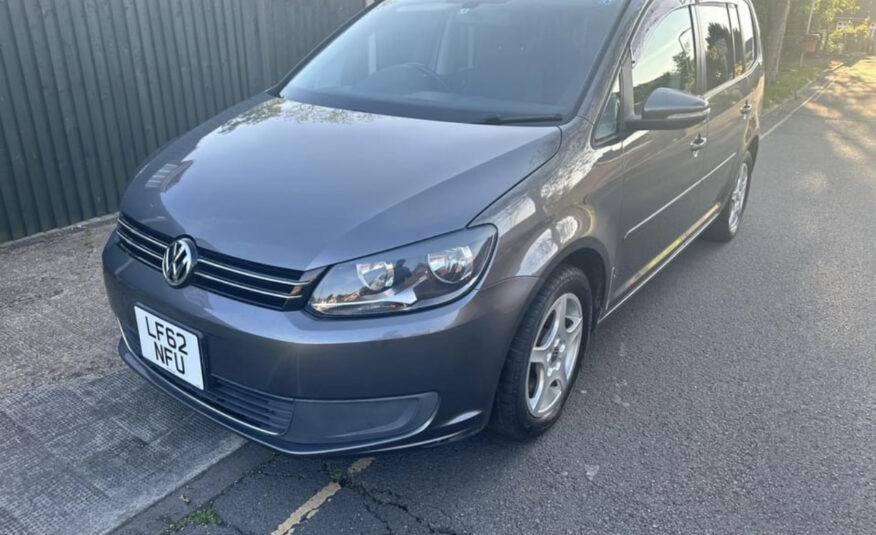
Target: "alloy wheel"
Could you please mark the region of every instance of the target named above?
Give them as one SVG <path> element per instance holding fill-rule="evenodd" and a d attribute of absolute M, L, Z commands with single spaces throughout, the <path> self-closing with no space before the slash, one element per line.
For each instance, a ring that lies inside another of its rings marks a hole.
<path fill-rule="evenodd" d="M 569 380 L 577 362 L 583 336 L 584 324 L 584 315 L 580 299 L 574 293 L 565 293 L 555 300 L 544 316 L 535 342 L 530 353 L 528 371 L 526 380 L 527 406 L 531 415 L 537 418 L 543 418 L 549 415 L 559 404 L 569 386 Z"/>
<path fill-rule="evenodd" d="M 748 185 L 749 177 L 749 169 L 748 164 L 744 162 L 741 167 L 734 188 L 732 192 L 730 201 L 729 228 L 731 234 L 735 234 L 738 229 L 744 208 Z"/>

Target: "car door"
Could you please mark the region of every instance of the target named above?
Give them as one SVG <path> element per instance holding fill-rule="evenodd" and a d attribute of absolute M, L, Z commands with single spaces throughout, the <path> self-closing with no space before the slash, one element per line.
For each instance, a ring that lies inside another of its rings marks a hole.
<path fill-rule="evenodd" d="M 740 111 L 744 116 L 744 130 L 743 143 L 747 147 L 752 138 L 760 129 L 760 111 L 762 104 L 763 65 L 760 53 L 760 45 L 755 14 L 749 0 L 739 0 L 736 5 L 737 14 L 739 19 L 740 41 L 733 49 L 742 51 L 742 59 L 744 67 L 743 84 L 745 95 L 743 107 Z M 736 32 L 734 28 L 734 41 L 736 44 Z"/>
<path fill-rule="evenodd" d="M 711 111 L 708 127 L 708 143 L 701 155 L 706 171 L 700 189 L 699 195 L 703 202 L 703 211 L 723 202 L 727 197 L 731 182 L 730 178 L 738 167 L 744 145 L 743 141 L 748 120 L 753 116 L 753 106 L 750 100 L 751 89 L 747 81 L 745 59 L 738 13 L 735 5 L 724 3 L 696 4 L 695 10 L 700 30 L 700 46 L 704 53 L 704 64 L 706 88 L 705 97 L 709 100 Z"/>
<path fill-rule="evenodd" d="M 684 129 L 638 131 L 629 134 L 624 141 L 625 174 L 622 213 L 622 237 L 612 292 L 612 299 L 622 298 L 669 256 L 679 240 L 696 222 L 701 213 L 694 190 L 696 182 L 702 175 L 701 159 L 697 157 L 706 139 L 706 123 Z M 652 2 L 632 40 L 623 76 L 624 115 L 640 116 L 646 100 L 655 89 L 665 87 L 698 94 L 697 80 L 696 35 L 690 6 L 679 7 L 679 0 Z"/>

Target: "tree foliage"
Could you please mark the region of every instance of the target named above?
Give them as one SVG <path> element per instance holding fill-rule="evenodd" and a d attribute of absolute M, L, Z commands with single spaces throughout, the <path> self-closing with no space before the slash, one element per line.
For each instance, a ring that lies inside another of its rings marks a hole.
<path fill-rule="evenodd" d="M 867 50 L 869 34 L 871 33 L 869 19 L 857 25 L 835 30 L 830 36 L 829 46 L 831 50 L 842 52 L 863 52 Z"/>
<path fill-rule="evenodd" d="M 799 56 L 813 0 L 753 0 L 754 5 L 762 32 L 768 81 L 774 82 L 778 74 L 778 66 L 783 55 Z M 816 0 L 813 14 L 811 31 L 822 33 L 822 45 L 826 44 L 834 30 L 837 17 L 845 14 L 854 15 L 860 7 L 860 0 Z"/>
<path fill-rule="evenodd" d="M 860 0 L 816 0 L 816 4 L 813 27 L 825 29 L 831 29 L 837 17 L 845 13 L 857 11 L 860 6 Z"/>

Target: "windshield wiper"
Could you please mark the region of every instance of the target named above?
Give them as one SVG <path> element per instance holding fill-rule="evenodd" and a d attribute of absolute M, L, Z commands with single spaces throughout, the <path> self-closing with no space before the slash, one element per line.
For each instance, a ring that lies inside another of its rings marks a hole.
<path fill-rule="evenodd" d="M 518 115 L 497 115 L 489 116 L 478 121 L 483 124 L 493 124 L 497 125 L 506 124 L 534 123 L 539 122 L 553 122 L 561 120 L 563 118 L 562 114 L 556 113 L 552 114 L 540 114 Z"/>

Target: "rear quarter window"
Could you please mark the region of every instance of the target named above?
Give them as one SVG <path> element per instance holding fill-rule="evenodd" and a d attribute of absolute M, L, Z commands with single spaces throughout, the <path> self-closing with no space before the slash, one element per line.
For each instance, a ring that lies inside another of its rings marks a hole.
<path fill-rule="evenodd" d="M 743 54 L 746 67 L 753 64 L 757 54 L 757 45 L 754 31 L 753 14 L 749 6 L 745 1 L 738 4 L 738 11 L 740 22 L 740 26 L 743 45 Z"/>

